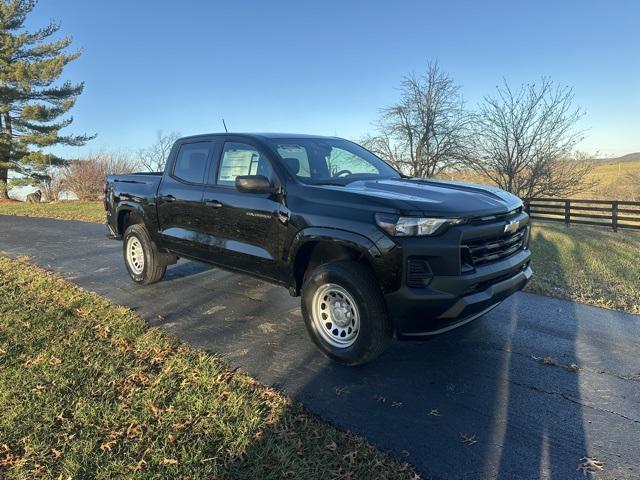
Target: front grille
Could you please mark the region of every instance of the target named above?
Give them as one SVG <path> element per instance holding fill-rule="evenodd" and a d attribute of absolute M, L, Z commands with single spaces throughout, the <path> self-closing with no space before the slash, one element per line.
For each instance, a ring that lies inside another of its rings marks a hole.
<path fill-rule="evenodd" d="M 470 264 L 475 267 L 500 260 L 510 256 L 522 249 L 525 245 L 527 228 L 526 226 L 515 233 L 503 235 L 495 237 L 475 240 L 463 244 L 461 253 L 463 266 Z"/>

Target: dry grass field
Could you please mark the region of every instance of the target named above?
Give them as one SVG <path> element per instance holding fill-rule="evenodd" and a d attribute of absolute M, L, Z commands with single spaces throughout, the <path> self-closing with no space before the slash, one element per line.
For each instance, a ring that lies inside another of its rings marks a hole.
<path fill-rule="evenodd" d="M 596 184 L 588 190 L 576 196 L 579 198 L 622 200 L 640 201 L 640 161 L 635 161 L 631 162 L 618 162 L 598 164 L 587 180 L 596 181 Z"/>
<path fill-rule="evenodd" d="M 621 200 L 640 201 L 640 161 L 631 161 L 627 162 L 599 162 L 585 181 L 594 184 L 587 189 L 574 197 L 576 198 L 612 200 Z M 455 172 L 455 173 L 439 175 L 443 179 L 464 181 L 476 183 L 491 183 L 485 178 L 473 172 Z"/>

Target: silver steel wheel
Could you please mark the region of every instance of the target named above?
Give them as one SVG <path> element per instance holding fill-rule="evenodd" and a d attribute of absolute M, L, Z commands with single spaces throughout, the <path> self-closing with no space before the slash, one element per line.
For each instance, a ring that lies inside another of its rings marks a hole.
<path fill-rule="evenodd" d="M 352 345 L 357 339 L 360 328 L 360 319 L 358 307 L 351 294 L 342 287 L 336 284 L 325 284 L 318 288 L 314 295 L 312 303 L 312 320 L 316 329 L 324 340 L 332 346 L 339 348 L 346 348 Z"/>
<path fill-rule="evenodd" d="M 127 241 L 126 252 L 126 259 L 129 267 L 132 272 L 137 275 L 141 275 L 143 273 L 145 261 L 144 255 L 144 251 L 141 243 L 139 239 L 135 236 L 131 236 Z"/>

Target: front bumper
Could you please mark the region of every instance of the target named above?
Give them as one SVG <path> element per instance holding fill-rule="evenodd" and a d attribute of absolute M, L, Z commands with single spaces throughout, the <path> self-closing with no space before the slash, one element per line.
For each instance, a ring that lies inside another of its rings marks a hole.
<path fill-rule="evenodd" d="M 385 295 L 388 311 L 393 320 L 397 337 L 401 339 L 412 339 L 439 334 L 465 324 L 487 312 L 511 295 L 524 287 L 532 275 L 529 250 L 522 250 L 512 256 L 501 261 L 477 268 L 474 272 L 455 276 L 436 276 L 427 288 L 410 288 L 403 284 L 398 290 Z"/>

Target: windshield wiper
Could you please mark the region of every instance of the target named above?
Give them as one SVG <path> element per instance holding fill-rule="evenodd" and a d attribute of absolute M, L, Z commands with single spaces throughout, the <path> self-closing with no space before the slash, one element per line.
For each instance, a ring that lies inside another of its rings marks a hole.
<path fill-rule="evenodd" d="M 344 181 L 326 180 L 322 180 L 324 181 L 316 181 L 312 182 L 312 185 L 321 185 L 340 186 L 344 186 L 346 185 Z"/>
<path fill-rule="evenodd" d="M 329 179 L 317 180 L 312 182 L 313 185 L 324 185 L 341 186 L 345 186 L 349 184 L 357 181 L 378 180 L 382 180 L 397 179 L 402 177 L 383 176 L 360 174 L 355 174 L 355 175 L 337 178 L 333 179 Z"/>

